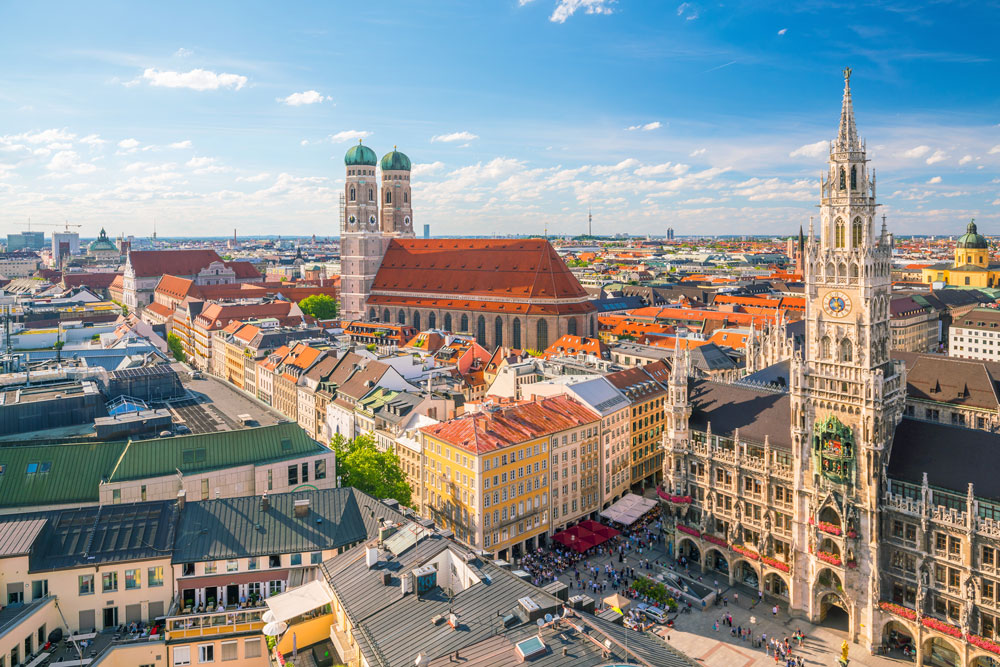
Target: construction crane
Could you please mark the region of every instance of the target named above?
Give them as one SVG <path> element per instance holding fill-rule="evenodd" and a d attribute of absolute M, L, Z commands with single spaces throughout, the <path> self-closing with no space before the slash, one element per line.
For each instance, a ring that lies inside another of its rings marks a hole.
<path fill-rule="evenodd" d="M 63 223 L 32 223 L 30 219 L 27 222 L 15 223 L 19 225 L 27 225 L 29 231 L 31 231 L 32 224 L 38 226 L 65 227 L 65 231 L 69 232 L 71 227 L 75 227 L 79 228 L 83 226 L 80 224 L 69 223 L 67 220 Z"/>

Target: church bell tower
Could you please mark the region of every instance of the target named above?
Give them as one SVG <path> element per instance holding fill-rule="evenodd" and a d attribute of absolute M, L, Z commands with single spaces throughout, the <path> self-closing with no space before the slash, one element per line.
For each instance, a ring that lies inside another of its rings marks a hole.
<path fill-rule="evenodd" d="M 905 371 L 902 363 L 890 360 L 889 310 L 891 278 L 891 243 L 884 224 L 876 231 L 876 189 L 874 173 L 870 175 L 865 143 L 859 139 L 855 122 L 848 67 L 844 72 L 845 84 L 837 138 L 831 143 L 827 172 L 820 177 L 819 235 L 810 224 L 803 257 L 806 287 L 806 344 L 792 359 L 790 377 L 792 424 L 795 464 L 795 589 L 792 607 L 806 610 L 811 621 L 821 620 L 833 605 L 848 612 L 850 637 L 871 646 L 874 611 L 880 598 L 877 576 L 879 552 L 877 503 L 882 492 L 882 475 L 905 398 Z"/>
<path fill-rule="evenodd" d="M 345 320 L 366 320 L 365 306 L 375 277 L 384 255 L 383 236 L 379 224 L 379 199 L 376 175 L 377 156 L 373 150 L 359 143 L 348 150 L 345 156 L 346 173 L 341 235 L 341 318 Z"/>

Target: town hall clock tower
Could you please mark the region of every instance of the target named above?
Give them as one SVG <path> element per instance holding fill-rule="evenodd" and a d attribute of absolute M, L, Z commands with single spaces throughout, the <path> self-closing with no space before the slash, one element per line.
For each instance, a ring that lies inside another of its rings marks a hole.
<path fill-rule="evenodd" d="M 839 133 L 831 144 L 827 173 L 820 178 L 819 236 L 811 223 L 805 251 L 806 313 L 806 345 L 792 358 L 790 380 L 795 479 L 794 555 L 797 585 L 793 587 L 792 607 L 806 612 L 812 621 L 819 621 L 837 607 L 847 612 L 850 637 L 870 647 L 874 616 L 879 600 L 877 573 L 879 546 L 877 508 L 883 471 L 896 426 L 902 414 L 905 392 L 904 365 L 890 359 L 889 306 L 890 302 L 891 242 L 883 223 L 876 233 L 875 176 L 870 174 L 865 145 L 857 135 L 850 86 L 851 69 L 846 69 Z"/>

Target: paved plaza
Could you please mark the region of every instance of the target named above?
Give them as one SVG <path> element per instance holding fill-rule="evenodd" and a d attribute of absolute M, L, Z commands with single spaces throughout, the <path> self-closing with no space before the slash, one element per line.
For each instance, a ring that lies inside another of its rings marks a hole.
<path fill-rule="evenodd" d="M 752 627 L 754 638 L 764 633 L 769 637 L 790 638 L 797 629 L 806 635 L 802 647 L 793 651 L 793 656 L 802 656 L 806 665 L 836 667 L 846 633 L 835 628 L 813 625 L 800 619 L 790 618 L 783 602 L 765 595 L 761 603 L 755 605 L 758 592 L 740 584 L 730 587 L 725 576 L 706 572 L 703 583 L 713 587 L 717 578 L 723 597 L 728 599 L 728 605 L 710 606 L 703 612 L 697 609 L 678 615 L 673 630 L 658 625 L 657 631 L 674 647 L 699 662 L 710 667 L 762 667 L 776 664 L 773 655 L 766 655 L 764 648 L 754 648 L 750 642 L 740 640 L 731 634 L 730 627 L 722 625 L 722 618 L 727 611 L 733 618 L 733 626 Z M 904 658 L 898 652 L 895 657 L 873 656 L 859 644 L 849 644 L 850 666 L 855 667 L 886 667 L 913 664 L 913 660 Z M 640 560 L 667 560 L 661 543 L 651 552 L 646 548 L 641 556 L 634 551 L 626 556 L 625 563 L 640 572 Z M 582 593 L 593 597 L 597 603 L 615 592 L 609 584 L 604 592 L 595 594 L 591 589 L 573 587 L 573 570 L 558 579 L 570 587 L 570 596 Z M 589 559 L 590 566 L 604 567 L 609 561 L 614 568 L 622 568 L 617 555 Z M 585 565 L 582 560 L 579 565 L 582 580 L 586 583 Z M 771 614 L 776 601 L 780 607 L 776 617 Z M 717 633 L 713 627 L 717 620 L 720 626 Z M 734 594 L 738 594 L 739 602 L 734 603 Z"/>

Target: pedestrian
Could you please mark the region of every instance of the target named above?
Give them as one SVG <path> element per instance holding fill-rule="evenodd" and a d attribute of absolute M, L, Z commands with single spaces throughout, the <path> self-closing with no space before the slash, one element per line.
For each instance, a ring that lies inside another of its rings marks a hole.
<path fill-rule="evenodd" d="M 717 619 L 713 625 L 713 628 L 716 633 L 717 633 L 719 629 L 719 622 Z"/>
<path fill-rule="evenodd" d="M 728 607 L 728 596 L 725 596 L 723 599 L 724 606 Z"/>
<path fill-rule="evenodd" d="M 772 609 L 772 616 L 775 617 L 777 616 L 778 611 L 778 607 L 776 604 Z"/>
<path fill-rule="evenodd" d="M 739 595 L 738 597 L 738 592 L 734 592 L 734 605 L 738 605 Z"/>

